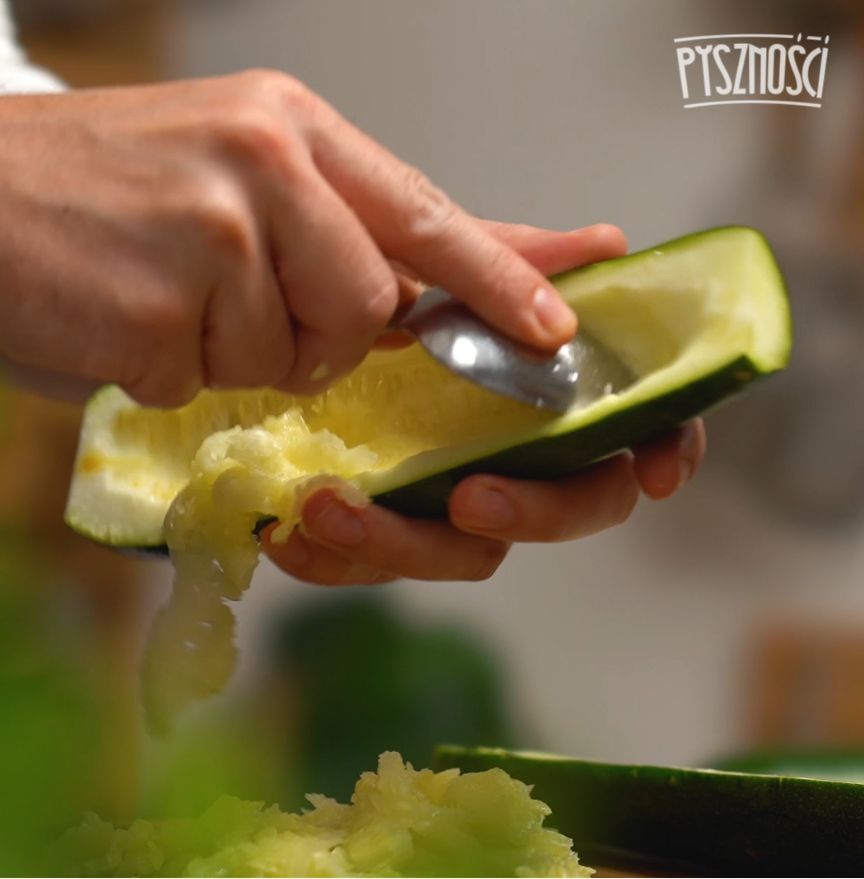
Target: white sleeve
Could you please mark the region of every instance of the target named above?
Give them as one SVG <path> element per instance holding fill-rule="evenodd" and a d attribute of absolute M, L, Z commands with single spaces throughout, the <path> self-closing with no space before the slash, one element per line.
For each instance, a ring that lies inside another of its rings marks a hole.
<path fill-rule="evenodd" d="M 11 14 L 6 0 L 0 0 L 0 93 L 39 93 L 60 91 L 64 87 L 61 81 L 46 71 L 29 63 L 26 55 L 17 42 Z"/>

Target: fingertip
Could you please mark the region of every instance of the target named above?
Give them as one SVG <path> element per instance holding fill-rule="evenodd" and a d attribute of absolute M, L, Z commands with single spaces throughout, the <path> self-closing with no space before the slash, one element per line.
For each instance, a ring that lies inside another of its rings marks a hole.
<path fill-rule="evenodd" d="M 279 519 L 271 518 L 258 523 L 254 530 L 254 534 L 260 544 L 265 550 L 273 544 L 273 533 L 280 525 Z"/>
<path fill-rule="evenodd" d="M 287 529 L 285 524 L 277 520 L 266 522 L 256 533 L 259 545 L 262 552 L 281 567 L 286 567 L 282 562 L 291 552 L 291 545 L 302 537 L 296 528 Z"/>
<path fill-rule="evenodd" d="M 274 557 L 280 561 L 280 567 L 297 576 L 301 576 L 309 564 L 312 558 L 312 552 L 309 545 L 303 536 L 295 531 L 288 538 L 284 543 L 274 547 Z"/>
<path fill-rule="evenodd" d="M 606 223 L 599 223 L 586 227 L 583 231 L 591 236 L 598 251 L 598 260 L 622 256 L 627 253 L 628 243 L 626 236 L 622 229 L 614 224 Z"/>
<path fill-rule="evenodd" d="M 695 454 L 697 465 L 700 464 L 707 450 L 707 433 L 703 418 L 695 418 L 688 422 L 685 426 L 688 430 L 690 435 L 691 448 Z"/>
<path fill-rule="evenodd" d="M 399 350 L 410 346 L 415 343 L 416 339 L 410 332 L 400 329 L 391 329 L 386 331 L 379 335 L 374 344 L 374 348 L 378 350 Z"/>
<path fill-rule="evenodd" d="M 448 504 L 448 512 L 451 523 L 459 529 L 473 533 L 496 535 L 513 528 L 516 523 L 518 511 L 514 500 L 504 484 L 500 481 L 483 475 L 478 475 L 464 480 L 452 491 Z"/>
<path fill-rule="evenodd" d="M 669 445 L 665 448 L 656 448 L 636 456 L 634 467 L 636 477 L 642 492 L 652 500 L 663 500 L 671 496 L 689 477 L 682 467 L 674 445 Z"/>
<path fill-rule="evenodd" d="M 538 340 L 539 344 L 556 349 L 573 338 L 577 328 L 577 320 L 574 312 L 555 289 L 545 284 L 538 287 L 534 292 L 531 304 L 533 315 L 539 327 Z"/>
<path fill-rule="evenodd" d="M 697 473 L 701 466 L 706 452 L 707 440 L 704 422 L 700 419 L 694 419 L 685 426 L 685 436 L 682 440 L 680 450 L 681 458 L 687 462 L 686 482 Z"/>
<path fill-rule="evenodd" d="M 654 500 L 662 500 L 672 495 L 693 477 L 700 467 L 704 454 L 706 443 L 704 425 L 701 419 L 693 419 L 666 435 L 641 446 L 636 451 L 635 465 L 637 477 L 644 493 Z"/>
<path fill-rule="evenodd" d="M 307 542 L 296 528 L 284 535 L 274 536 L 277 530 L 284 525 L 278 521 L 271 521 L 262 527 L 258 533 L 258 537 L 261 550 L 268 559 L 277 567 L 285 573 L 302 580 L 312 558 L 312 552 Z"/>
<path fill-rule="evenodd" d="M 185 380 L 175 376 L 169 381 L 164 381 L 157 383 L 148 378 L 139 382 L 125 384 L 120 387 L 140 406 L 167 409 L 174 409 L 181 408 L 193 401 L 202 388 L 202 383 L 198 376 L 190 376 Z"/>
<path fill-rule="evenodd" d="M 374 344 L 375 339 L 374 335 L 358 343 L 359 347 L 352 349 L 340 345 L 340 339 L 309 327 L 300 327 L 296 333 L 296 353 L 290 373 L 274 387 L 285 393 L 304 396 L 315 396 L 322 393 L 356 368 Z"/>

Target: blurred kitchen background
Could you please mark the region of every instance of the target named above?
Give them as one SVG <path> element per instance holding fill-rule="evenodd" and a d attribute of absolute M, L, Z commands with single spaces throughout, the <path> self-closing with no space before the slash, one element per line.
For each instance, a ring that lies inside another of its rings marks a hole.
<path fill-rule="evenodd" d="M 221 787 L 289 800 L 306 786 L 345 796 L 347 783 L 380 749 L 399 748 L 421 763 L 436 740 L 519 745 L 601 760 L 704 765 L 731 753 L 766 748 L 864 748 L 864 405 L 864 298 L 864 105 L 861 101 L 864 11 L 856 2 L 710 2 L 706 0 L 362 0 L 18 0 L 21 33 L 33 58 L 77 87 L 226 73 L 253 66 L 278 67 L 301 78 L 357 123 L 479 215 L 564 228 L 608 220 L 624 227 L 635 250 L 704 226 L 750 223 L 766 231 L 787 274 L 798 329 L 790 371 L 709 417 L 709 454 L 700 477 L 669 503 L 643 502 L 626 526 L 576 544 L 517 547 L 496 577 L 482 584 L 401 582 L 378 590 L 326 590 L 299 584 L 263 565 L 240 608 L 243 661 L 231 691 L 189 720 L 189 745 L 155 746 L 138 733 L 135 668 L 146 621 L 169 587 L 168 563 L 134 561 L 86 544 L 63 528 L 61 517 L 79 412 L 4 388 L 0 402 L 0 512 L 9 602 L 22 586 L 53 614 L 46 644 L 86 631 L 86 667 L 104 735 L 84 800 L 116 815 L 138 808 L 136 791 L 171 799 L 172 760 L 198 779 L 185 787 L 202 801 Z M 766 31 L 832 35 L 823 109 L 747 106 L 682 110 L 673 41 L 677 36 Z M 262 744 L 248 748 L 251 727 Z"/>

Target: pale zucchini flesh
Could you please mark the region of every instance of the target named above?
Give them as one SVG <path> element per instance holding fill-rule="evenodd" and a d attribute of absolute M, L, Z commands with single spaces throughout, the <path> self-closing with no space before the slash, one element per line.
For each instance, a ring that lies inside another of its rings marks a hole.
<path fill-rule="evenodd" d="M 327 426 L 349 446 L 368 445 L 379 453 L 381 464 L 353 477 L 363 491 L 388 505 L 419 515 L 441 515 L 449 487 L 466 473 L 485 470 L 535 478 L 564 474 L 695 415 L 757 378 L 784 367 L 791 345 L 790 319 L 784 283 L 769 247 L 759 232 L 746 227 L 727 227 L 688 236 L 661 246 L 558 276 L 554 284 L 578 312 L 581 324 L 615 353 L 640 377 L 629 389 L 558 417 L 505 400 L 449 375 L 415 346 L 403 352 L 372 353 L 357 372 L 321 398 L 299 399 L 272 392 L 206 392 L 184 409 L 167 412 L 140 409 L 117 388 L 103 389 L 88 405 L 66 513 L 68 524 L 91 538 L 117 546 L 150 547 L 164 544 L 164 520 L 170 503 L 189 478 L 191 460 L 205 437 L 235 425 L 250 428 L 268 416 L 298 407 L 312 430 Z"/>

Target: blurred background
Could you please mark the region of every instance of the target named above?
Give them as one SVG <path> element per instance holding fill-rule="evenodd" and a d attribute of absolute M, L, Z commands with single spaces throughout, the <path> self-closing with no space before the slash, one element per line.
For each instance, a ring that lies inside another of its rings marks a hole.
<path fill-rule="evenodd" d="M 750 749 L 864 749 L 864 418 L 859 381 L 863 381 L 864 109 L 861 100 L 864 11 L 855 2 L 710 2 L 706 0 L 435 0 L 124 0 L 18 0 L 21 36 L 33 59 L 77 87 L 225 73 L 256 65 L 283 69 L 301 78 L 362 127 L 481 216 L 565 228 L 606 220 L 621 225 L 635 250 L 699 228 L 729 222 L 764 229 L 787 276 L 798 330 L 790 371 L 709 417 L 709 454 L 700 477 L 668 504 L 643 502 L 627 526 L 573 545 L 517 547 L 498 574 L 485 584 L 403 582 L 372 590 L 326 590 L 296 583 L 263 565 L 241 607 L 242 664 L 230 691 L 190 718 L 178 743 L 155 745 L 138 733 L 136 664 L 147 622 L 171 583 L 168 563 L 134 561 L 86 544 L 64 529 L 61 519 L 79 412 L 5 388 L 0 399 L 0 587 L 11 608 L 31 601 L 44 643 L 78 656 L 88 696 L 78 713 L 99 732 L 88 734 L 86 803 L 118 817 L 141 808 L 193 808 L 224 789 L 294 804 L 302 789 L 345 795 L 354 776 L 386 748 L 398 748 L 422 765 L 435 741 L 520 745 L 601 760 L 702 765 Z M 756 106 L 682 110 L 673 42 L 677 36 L 766 31 L 832 35 L 822 110 Z"/>

